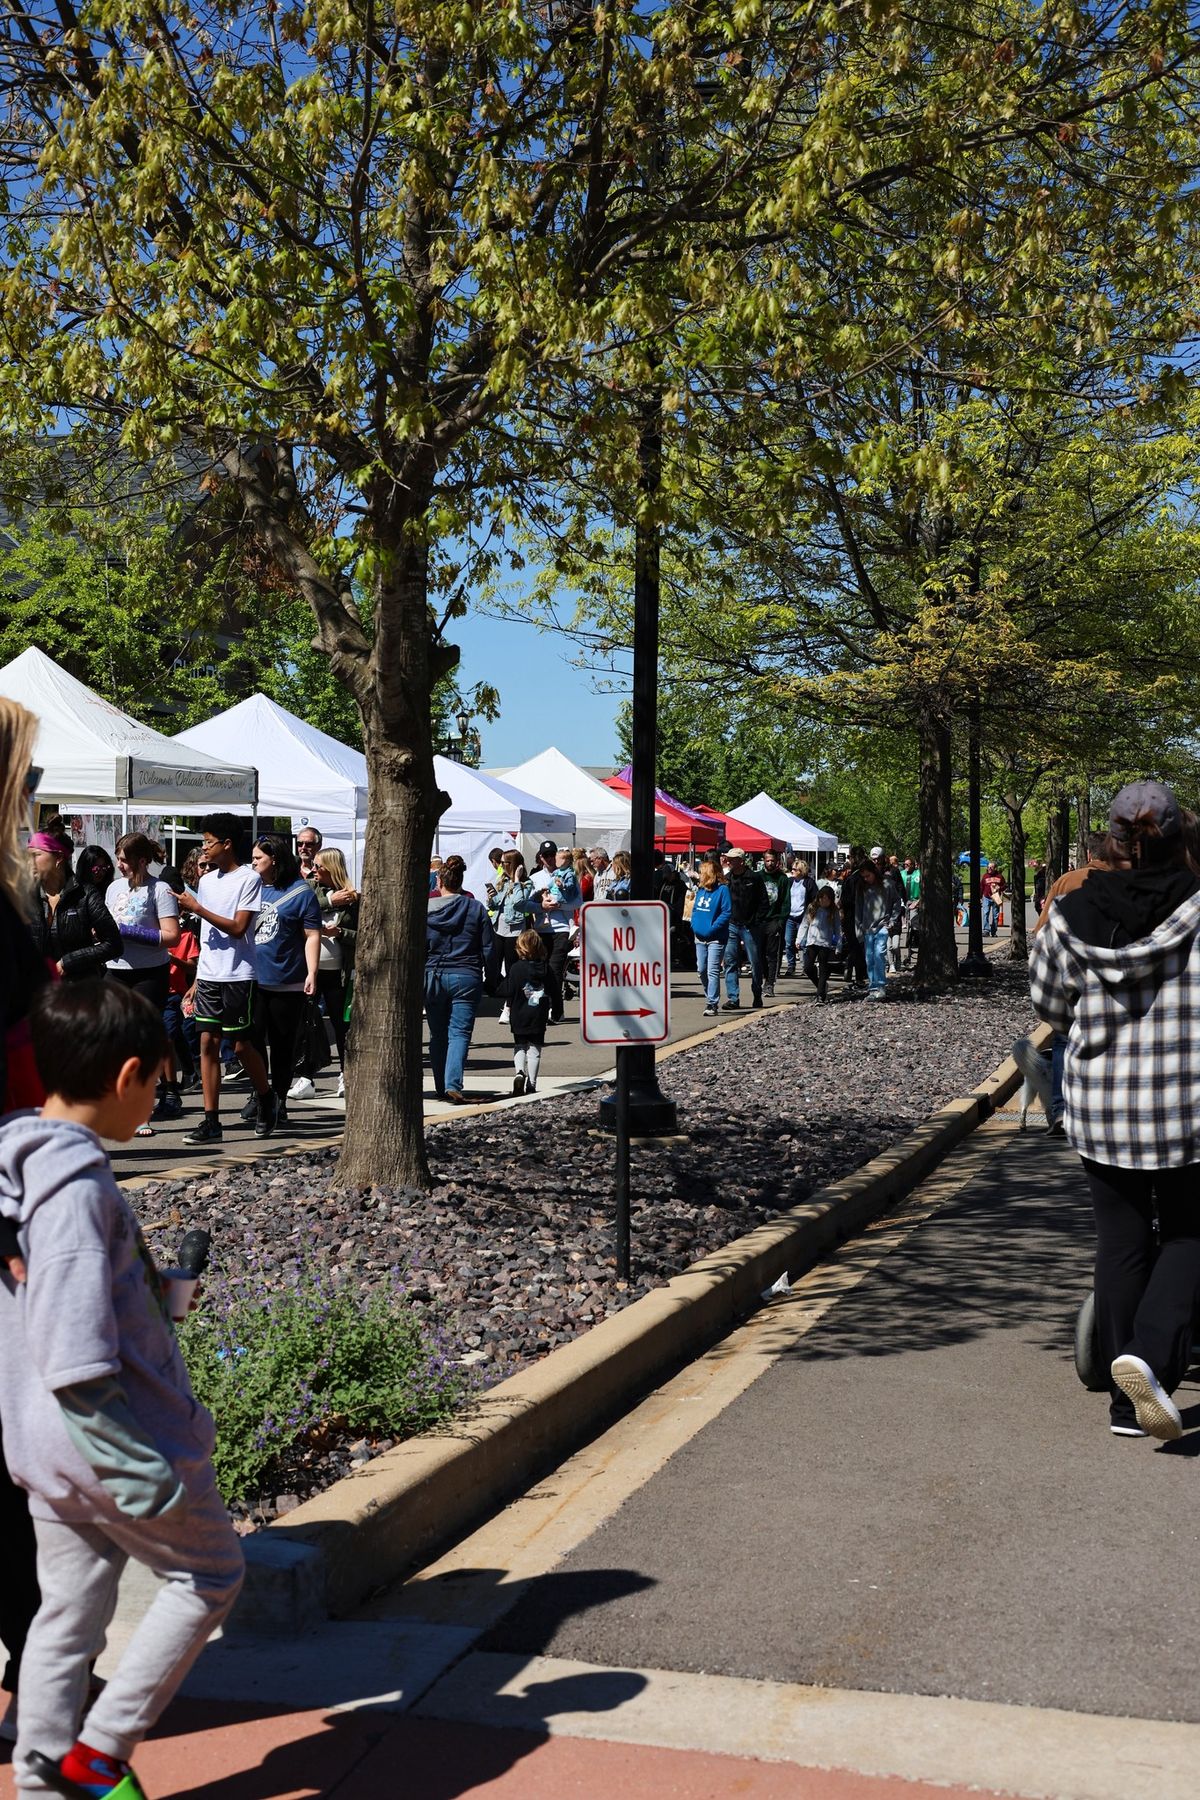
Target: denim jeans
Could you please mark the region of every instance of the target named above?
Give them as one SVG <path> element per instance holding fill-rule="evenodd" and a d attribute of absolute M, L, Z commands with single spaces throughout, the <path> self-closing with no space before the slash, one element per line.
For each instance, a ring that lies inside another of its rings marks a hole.
<path fill-rule="evenodd" d="M 732 1003 L 740 999 L 739 968 L 744 954 L 750 965 L 753 997 L 762 996 L 762 962 L 758 934 L 749 924 L 731 924 L 723 958 L 727 998 Z"/>
<path fill-rule="evenodd" d="M 711 1007 L 716 1007 L 719 999 L 721 966 L 725 942 L 718 938 L 703 940 L 696 938 L 695 943 L 698 974 L 704 987 L 706 1002 Z"/>
<path fill-rule="evenodd" d="M 190 1079 L 199 1074 L 200 1066 L 200 1052 L 199 1035 L 193 1017 L 182 1013 L 182 995 L 170 993 L 163 1014 L 164 1024 L 169 1040 L 177 1051 L 181 1049 L 185 1053 L 181 1060 L 186 1063 L 185 1078 Z"/>
<path fill-rule="evenodd" d="M 983 934 L 992 937 L 997 935 L 999 904 L 995 898 L 990 896 L 983 896 L 981 901 L 982 911 L 981 916 Z"/>
<path fill-rule="evenodd" d="M 794 975 L 796 967 L 796 939 L 803 921 L 803 915 L 795 915 L 787 918 L 784 922 L 784 972 L 789 975 Z"/>
<path fill-rule="evenodd" d="M 885 925 L 867 932 L 862 939 L 866 959 L 869 988 L 873 990 L 882 991 L 886 990 L 886 979 L 888 940 L 888 932 Z"/>
<path fill-rule="evenodd" d="M 436 1093 L 440 1097 L 449 1090 L 461 1092 L 467 1056 L 478 1006 L 482 993 L 482 976 L 478 971 L 464 967 L 427 969 L 425 977 L 425 1007 L 429 1031 L 429 1057 Z"/>

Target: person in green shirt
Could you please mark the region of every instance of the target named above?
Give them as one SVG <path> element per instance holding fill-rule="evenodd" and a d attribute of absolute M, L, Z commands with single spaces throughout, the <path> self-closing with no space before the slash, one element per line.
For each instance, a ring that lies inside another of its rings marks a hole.
<path fill-rule="evenodd" d="M 909 901 L 919 900 L 921 891 L 921 874 L 912 857 L 908 856 L 904 860 L 903 866 L 900 877 L 905 899 Z"/>

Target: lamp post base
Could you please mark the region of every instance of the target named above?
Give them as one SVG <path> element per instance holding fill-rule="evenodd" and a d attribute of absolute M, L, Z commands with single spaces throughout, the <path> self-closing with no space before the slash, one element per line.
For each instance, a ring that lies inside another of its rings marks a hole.
<path fill-rule="evenodd" d="M 626 1048 L 621 1053 L 629 1061 L 629 1130 L 631 1136 L 640 1138 L 672 1136 L 678 1131 L 676 1103 L 664 1095 L 658 1083 L 653 1046 L 639 1045 Z M 600 1101 L 599 1116 L 601 1127 L 607 1132 L 616 1132 L 617 1097 L 615 1090 Z"/>

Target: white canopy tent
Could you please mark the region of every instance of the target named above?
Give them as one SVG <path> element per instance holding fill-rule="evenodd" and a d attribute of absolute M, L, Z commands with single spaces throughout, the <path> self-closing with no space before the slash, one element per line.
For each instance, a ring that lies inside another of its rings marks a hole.
<path fill-rule="evenodd" d="M 532 846 L 548 836 L 564 842 L 573 838 L 576 828 L 575 813 L 512 784 L 450 760 L 434 756 L 435 775 L 439 788 L 450 795 L 451 805 L 438 822 L 434 848 L 440 856 L 461 855 L 466 865 L 465 887 L 482 900 L 485 881 L 492 878 L 486 854 L 492 847 L 520 847 L 528 857 Z"/>
<path fill-rule="evenodd" d="M 631 809 L 629 799 L 606 787 L 553 746 L 519 765 L 503 772 L 503 780 L 550 798 L 573 810 L 576 819 L 575 840 L 588 848 L 603 847 L 610 855 L 617 849 L 629 850 L 631 842 Z M 662 815 L 656 815 L 655 836 L 661 836 L 666 829 Z"/>
<path fill-rule="evenodd" d="M 86 811 L 118 811 L 127 822 L 131 808 L 186 812 L 205 812 L 256 804 L 257 778 L 255 769 L 185 745 L 136 720 L 77 680 L 34 646 L 0 669 L 0 694 L 20 703 L 40 719 L 34 759 L 43 772 L 37 793 L 43 800 Z"/>
<path fill-rule="evenodd" d="M 308 825 L 320 830 L 326 845 L 342 848 L 354 882 L 358 881 L 367 808 L 367 769 L 364 755 L 301 719 L 261 693 L 256 693 L 213 718 L 180 734 L 174 742 L 214 755 L 238 754 L 250 758 L 258 772 L 258 807 L 263 814 L 291 816 L 293 831 Z"/>
<path fill-rule="evenodd" d="M 765 833 L 784 840 L 793 851 L 830 852 L 836 851 L 838 840 L 836 834 L 822 831 L 786 809 L 763 791 L 741 806 L 731 810 L 728 816 Z"/>

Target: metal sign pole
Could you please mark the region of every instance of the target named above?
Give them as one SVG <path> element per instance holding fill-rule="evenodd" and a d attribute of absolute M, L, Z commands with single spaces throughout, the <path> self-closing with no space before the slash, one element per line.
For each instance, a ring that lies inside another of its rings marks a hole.
<path fill-rule="evenodd" d="M 629 1281 L 631 1269 L 630 1181 L 630 1070 L 631 1050 L 620 1046 L 616 1052 L 617 1071 L 615 1121 L 615 1152 L 616 1251 L 617 1279 Z"/>

